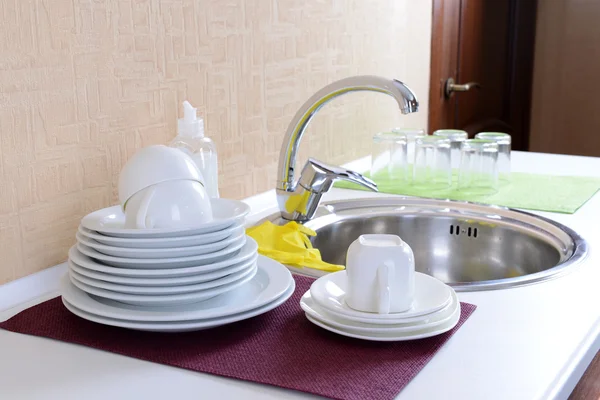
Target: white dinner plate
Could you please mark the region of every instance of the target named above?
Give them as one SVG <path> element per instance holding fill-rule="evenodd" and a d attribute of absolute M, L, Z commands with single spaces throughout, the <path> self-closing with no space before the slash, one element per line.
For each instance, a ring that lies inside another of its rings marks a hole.
<path fill-rule="evenodd" d="M 213 220 L 197 227 L 152 229 L 125 229 L 125 216 L 120 206 L 114 206 L 95 211 L 87 215 L 81 220 L 81 225 L 85 228 L 109 236 L 129 238 L 147 238 L 178 237 L 203 234 L 214 232 L 225 229 L 235 224 L 242 222 L 251 209 L 245 202 L 235 200 L 218 198 L 216 199 L 211 199 L 211 203 L 213 215 Z"/>
<path fill-rule="evenodd" d="M 126 268 L 114 267 L 103 264 L 87 256 L 79 251 L 75 245 L 69 251 L 69 259 L 78 265 L 87 269 L 114 275 L 119 276 L 153 278 L 159 277 L 166 278 L 181 277 L 202 274 L 219 270 L 244 262 L 257 255 L 258 245 L 254 239 L 247 237 L 246 243 L 237 253 L 222 261 L 182 268 L 153 268 L 149 269 L 137 268 Z"/>
<path fill-rule="evenodd" d="M 114 300 L 122 303 L 127 304 L 145 307 L 162 307 L 173 306 L 201 302 L 233 290 L 247 282 L 255 276 L 257 269 L 253 268 L 247 271 L 243 277 L 232 283 L 213 288 L 189 293 L 156 295 L 128 294 L 111 291 L 91 286 L 80 281 L 71 273 L 69 273 L 70 279 L 73 284 L 85 292 L 100 298 Z"/>
<path fill-rule="evenodd" d="M 70 259 L 68 263 L 70 269 L 86 277 L 101 281 L 124 285 L 149 287 L 162 286 L 171 286 L 192 285 L 200 283 L 213 281 L 246 269 L 256 262 L 258 255 L 257 253 L 255 256 L 243 262 L 211 272 L 192 275 L 188 276 L 167 278 L 156 277 L 152 278 L 118 276 L 96 271 L 79 266 Z"/>
<path fill-rule="evenodd" d="M 257 273 L 251 280 L 234 290 L 205 301 L 184 305 L 165 307 L 142 307 L 130 305 L 107 299 L 91 296 L 82 290 L 69 283 L 69 278 L 65 275 L 62 287 L 62 295 L 69 303 L 86 312 L 103 317 L 132 321 L 158 322 L 200 320 L 228 316 L 252 310 L 272 302 L 281 296 L 288 288 L 293 280 L 292 276 L 285 266 L 273 260 L 263 256 L 259 256 Z"/>
<path fill-rule="evenodd" d="M 448 307 L 424 317 L 424 319 L 416 322 L 399 324 L 390 324 L 380 325 L 363 323 L 345 319 L 341 316 L 330 314 L 313 301 L 309 290 L 301 298 L 300 304 L 302 309 L 309 315 L 320 321 L 324 321 L 329 325 L 335 328 L 343 330 L 351 330 L 357 332 L 369 334 L 374 333 L 405 333 L 412 332 L 416 330 L 429 329 L 440 326 L 451 320 L 459 301 L 455 293 L 453 293 L 453 298 Z"/>
<path fill-rule="evenodd" d="M 460 319 L 461 312 L 460 303 L 457 303 L 457 307 L 449 320 L 441 325 L 431 328 L 418 329 L 410 332 L 402 333 L 367 333 L 361 332 L 351 329 L 341 329 L 333 326 L 308 314 L 305 314 L 307 319 L 317 326 L 337 334 L 358 339 L 373 341 L 404 341 L 422 339 L 438 335 L 446 332 L 454 328 Z"/>
<path fill-rule="evenodd" d="M 75 233 L 77 241 L 103 254 L 116 257 L 144 259 L 187 257 L 207 254 L 220 251 L 231 245 L 233 245 L 239 242 L 244 242 L 245 228 L 240 226 L 233 235 L 226 239 L 221 241 L 212 243 L 195 246 L 168 248 L 142 248 L 144 249 L 119 247 L 105 245 L 85 236 L 79 232 Z"/>
<path fill-rule="evenodd" d="M 104 317 L 89 313 L 78 308 L 71 304 L 63 297 L 63 303 L 68 310 L 82 318 L 102 324 L 142 331 L 163 332 L 185 332 L 203 330 L 213 328 L 251 318 L 265 313 L 272 310 L 285 302 L 294 293 L 295 287 L 295 281 L 292 279 L 288 287 L 281 296 L 270 302 L 262 306 L 247 311 L 218 318 L 184 321 L 162 322 L 139 322 L 116 319 Z"/>
<path fill-rule="evenodd" d="M 311 295 L 315 302 L 332 313 L 361 319 L 394 321 L 395 323 L 414 322 L 406 319 L 418 317 L 438 311 L 448 305 L 452 299 L 452 291 L 450 287 L 437 279 L 423 273 L 415 272 L 415 285 L 413 306 L 407 311 L 399 313 L 380 314 L 358 311 L 349 307 L 344 300 L 347 292 L 347 281 L 346 270 L 325 275 L 312 283 L 310 290 Z"/>
<path fill-rule="evenodd" d="M 217 242 L 228 238 L 235 234 L 237 230 L 244 227 L 244 223 L 238 223 L 225 229 L 209 233 L 187 236 L 159 238 L 127 238 L 107 236 L 88 229 L 80 225 L 78 229 L 79 233 L 102 244 L 115 247 L 136 248 L 150 248 L 154 249 L 161 248 L 169 248 L 195 246 Z"/>
<path fill-rule="evenodd" d="M 242 240 L 230 245 L 224 249 L 216 252 L 195 256 L 164 258 L 142 259 L 119 257 L 110 256 L 99 252 L 80 242 L 77 243 L 77 249 L 82 253 L 100 262 L 114 267 L 147 269 L 154 268 L 164 269 L 175 268 L 183 268 L 195 266 L 212 264 L 233 257 L 244 245 L 248 236 L 244 235 Z"/>
<path fill-rule="evenodd" d="M 72 263 L 69 263 L 69 270 L 73 277 L 80 282 L 93 287 L 119 293 L 147 295 L 159 295 L 178 294 L 196 292 L 226 285 L 233 283 L 249 274 L 252 270 L 256 269 L 256 262 L 244 269 L 215 280 L 195 284 L 168 286 L 141 286 L 117 284 L 103 281 L 87 277 L 77 272 L 71 268 Z"/>

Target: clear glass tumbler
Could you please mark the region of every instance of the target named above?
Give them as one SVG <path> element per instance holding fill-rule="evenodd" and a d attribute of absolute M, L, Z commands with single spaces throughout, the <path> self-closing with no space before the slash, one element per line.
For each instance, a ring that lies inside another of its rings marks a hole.
<path fill-rule="evenodd" d="M 415 153 L 413 169 L 413 185 L 421 187 L 436 190 L 444 189 L 450 187 L 452 182 L 451 151 L 450 140 L 446 138 L 438 136 L 425 136 L 416 139 L 415 146 Z"/>
<path fill-rule="evenodd" d="M 468 139 L 468 133 L 462 130 L 446 129 L 441 130 L 437 130 L 432 134 L 435 136 L 439 136 L 444 137 L 450 140 L 451 150 L 451 164 L 453 169 L 458 169 L 460 166 L 461 148 L 462 142 Z"/>
<path fill-rule="evenodd" d="M 402 134 L 406 136 L 407 140 L 407 156 L 410 164 L 414 161 L 415 145 L 416 140 L 427 135 L 423 129 L 409 128 L 395 128 L 391 130 L 393 133 Z"/>
<path fill-rule="evenodd" d="M 499 152 L 498 161 L 499 179 L 505 182 L 510 181 L 511 163 L 511 137 L 508 133 L 494 132 L 482 132 L 475 135 L 475 138 L 486 140 L 491 140 L 497 143 Z"/>
<path fill-rule="evenodd" d="M 458 181 L 458 189 L 462 191 L 478 195 L 488 194 L 492 194 L 498 191 L 499 145 L 495 142 L 490 140 L 476 139 L 471 139 L 463 142 L 461 148 L 461 163 Z"/>
<path fill-rule="evenodd" d="M 382 132 L 374 135 L 373 139 L 371 169 L 371 178 L 375 180 L 383 180 L 387 179 L 398 182 L 403 182 L 407 180 L 407 169 L 408 165 L 407 150 L 407 138 L 404 134 L 391 132 Z"/>

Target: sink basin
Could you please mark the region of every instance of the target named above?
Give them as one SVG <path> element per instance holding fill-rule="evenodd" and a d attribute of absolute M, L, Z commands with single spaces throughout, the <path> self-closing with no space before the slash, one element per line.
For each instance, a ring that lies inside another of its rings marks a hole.
<path fill-rule="evenodd" d="M 553 221 L 527 213 L 506 208 L 461 202 L 401 197 L 392 197 L 329 202 L 320 206 L 314 218 L 304 224 L 318 233 L 312 240 L 313 245 L 321 251 L 322 257 L 327 262 L 345 265 L 347 248 L 360 234 L 375 233 L 397 234 L 411 246 L 414 252 L 417 270 L 435 277 L 462 291 L 498 289 L 539 282 L 559 276 L 566 272 L 587 255 L 587 244 L 575 231 Z M 278 214 L 267 218 L 275 223 L 285 223 Z"/>

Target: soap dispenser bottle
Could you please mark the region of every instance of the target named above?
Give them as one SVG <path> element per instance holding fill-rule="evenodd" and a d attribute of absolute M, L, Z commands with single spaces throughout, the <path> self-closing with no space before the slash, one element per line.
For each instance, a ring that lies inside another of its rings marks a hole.
<path fill-rule="evenodd" d="M 210 198 L 219 198 L 218 187 L 217 152 L 214 142 L 209 138 L 204 135 L 204 123 L 203 119 L 197 117 L 197 109 L 193 107 L 188 101 L 183 101 L 184 117 L 178 120 L 178 135 L 170 144 L 170 146 L 180 149 L 189 155 L 195 162 L 203 176 L 206 186 L 206 190 Z"/>

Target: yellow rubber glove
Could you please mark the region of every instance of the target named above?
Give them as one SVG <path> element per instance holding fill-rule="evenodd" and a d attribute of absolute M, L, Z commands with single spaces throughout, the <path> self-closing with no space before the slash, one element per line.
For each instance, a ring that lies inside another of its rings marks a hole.
<path fill-rule="evenodd" d="M 285 264 L 297 267 L 304 267 L 332 272 L 343 270 L 344 266 L 332 264 L 322 261 L 320 251 L 312 247 L 309 236 L 316 236 L 316 232 L 302 225 L 295 222 L 290 222 L 282 226 L 276 225 L 268 221 L 258 226 L 249 228 L 246 231 L 247 235 L 257 241 L 259 248 L 257 252 Z"/>

